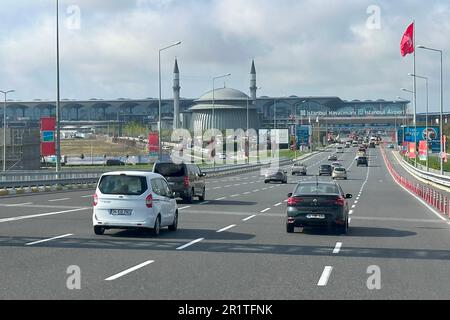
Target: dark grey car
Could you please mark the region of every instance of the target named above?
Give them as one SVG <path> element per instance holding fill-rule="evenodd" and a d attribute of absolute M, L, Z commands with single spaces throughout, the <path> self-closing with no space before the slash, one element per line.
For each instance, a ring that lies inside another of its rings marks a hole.
<path fill-rule="evenodd" d="M 194 197 L 198 197 L 200 201 L 204 201 L 206 192 L 205 179 L 206 174 L 202 172 L 198 166 L 194 164 L 177 164 L 170 162 L 158 162 L 154 164 L 153 172 L 161 174 L 168 182 L 170 187 L 175 194 L 187 202 L 192 202 Z"/>
<path fill-rule="evenodd" d="M 298 183 L 293 192 L 288 194 L 286 227 L 288 233 L 293 233 L 296 227 L 326 227 L 330 228 L 334 227 L 338 229 L 340 233 L 347 233 L 348 229 L 349 206 L 346 200 L 352 198 L 352 194 L 345 194 L 340 186 L 334 182 L 317 181 L 315 182 L 302 182 Z"/>
<path fill-rule="evenodd" d="M 265 174 L 264 182 L 267 183 L 274 181 L 280 182 L 284 184 L 286 184 L 288 179 L 287 176 L 287 171 L 280 169 L 268 169 Z"/>

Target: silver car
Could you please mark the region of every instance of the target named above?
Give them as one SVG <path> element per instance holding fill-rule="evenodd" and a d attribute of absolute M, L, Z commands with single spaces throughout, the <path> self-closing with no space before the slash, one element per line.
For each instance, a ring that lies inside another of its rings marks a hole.
<path fill-rule="evenodd" d="M 343 167 L 335 167 L 332 173 L 332 179 L 342 179 L 347 180 L 347 173 L 345 168 Z"/>
<path fill-rule="evenodd" d="M 298 175 L 298 174 L 302 175 L 306 175 L 307 173 L 307 169 L 306 165 L 300 162 L 297 162 L 293 164 L 291 169 L 292 175 Z"/>

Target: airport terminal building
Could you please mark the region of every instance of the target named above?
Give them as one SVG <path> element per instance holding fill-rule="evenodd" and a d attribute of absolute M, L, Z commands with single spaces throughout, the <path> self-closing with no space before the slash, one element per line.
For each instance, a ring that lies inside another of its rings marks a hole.
<path fill-rule="evenodd" d="M 384 127 L 404 124 L 412 119 L 412 114 L 408 113 L 408 101 L 364 100 L 345 101 L 338 97 L 322 97 L 300 96 L 279 97 L 257 96 L 256 71 L 254 61 L 251 66 L 249 95 L 237 89 L 223 87 L 201 94 L 195 99 L 180 98 L 180 71 L 175 60 L 173 87 L 174 97 L 170 99 L 163 99 L 161 109 L 162 129 L 183 128 L 193 131 L 195 129 L 205 130 L 214 127 L 220 129 L 246 129 L 247 127 L 256 129 L 287 128 L 289 124 L 321 123 L 330 128 Z M 155 98 L 137 99 L 120 98 L 115 100 L 105 100 L 93 98 L 85 101 L 61 100 L 61 116 L 63 126 L 100 126 L 106 123 L 124 123 L 134 121 L 148 125 L 152 128 L 157 128 L 159 100 Z M 30 101 L 19 101 L 9 100 L 7 110 L 7 119 L 12 123 L 24 121 L 36 121 L 41 118 L 55 115 L 55 102 L 38 100 Z"/>

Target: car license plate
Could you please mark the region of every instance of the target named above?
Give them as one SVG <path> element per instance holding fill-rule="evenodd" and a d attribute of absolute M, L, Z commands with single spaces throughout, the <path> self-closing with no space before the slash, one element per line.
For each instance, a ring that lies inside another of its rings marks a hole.
<path fill-rule="evenodd" d="M 130 209 L 111 209 L 110 212 L 111 215 L 118 215 L 127 216 L 131 216 L 132 212 L 132 210 Z"/>
<path fill-rule="evenodd" d="M 307 217 L 309 219 L 325 219 L 325 215 L 323 214 L 308 214 Z"/>

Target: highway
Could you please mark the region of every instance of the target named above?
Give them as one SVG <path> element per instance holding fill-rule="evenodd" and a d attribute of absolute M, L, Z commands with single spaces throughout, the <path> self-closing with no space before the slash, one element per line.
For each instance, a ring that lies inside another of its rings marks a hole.
<path fill-rule="evenodd" d="M 437 215 L 394 182 L 378 148 L 369 150 L 369 167 L 357 167 L 354 159 L 356 150 L 351 148 L 339 155 L 339 160 L 348 170 L 349 180 L 339 182 L 346 193 L 352 193 L 350 231 L 346 236 L 324 231 L 306 230 L 302 233 L 287 234 L 285 224 L 287 193 L 292 192 L 296 182 L 305 179 L 315 179 L 320 164 L 327 163 L 328 151 L 318 154 L 304 161 L 308 166 L 308 177 L 290 176 L 288 184 L 265 184 L 259 171 L 232 176 L 208 179 L 206 201 L 189 204 L 179 202 L 180 218 L 178 232 L 162 231 L 159 237 L 154 237 L 143 231 L 108 230 L 102 237 L 94 235 L 91 223 L 93 191 L 76 191 L 48 194 L 33 194 L 16 197 L 3 197 L 0 201 L 0 299 L 245 299 L 297 300 L 305 299 L 447 299 L 450 295 L 450 250 L 450 226 L 448 220 Z M 74 265 L 81 269 L 81 289 L 67 289 L 67 268 Z M 374 265 L 380 270 L 381 289 L 371 289 L 366 285 Z M 388 152 L 388 159 L 395 162 L 394 158 Z M 330 177 L 318 177 L 326 181 Z"/>

